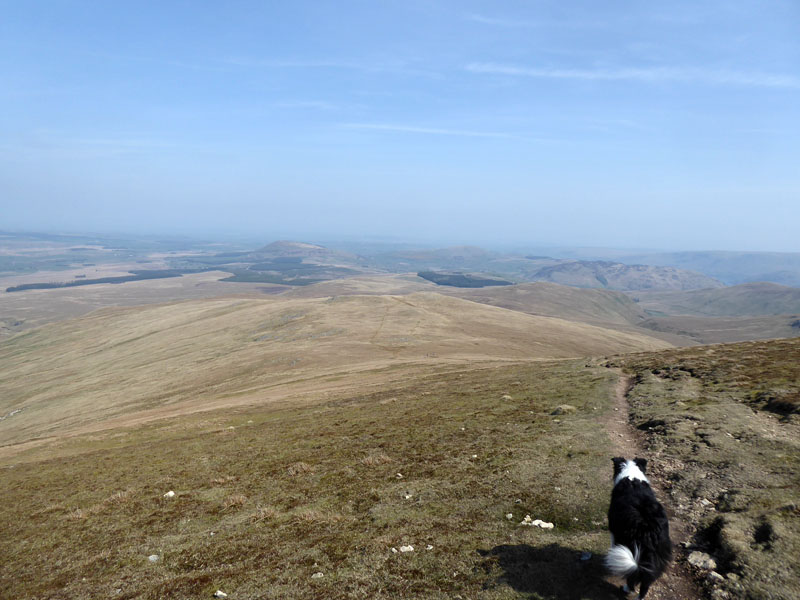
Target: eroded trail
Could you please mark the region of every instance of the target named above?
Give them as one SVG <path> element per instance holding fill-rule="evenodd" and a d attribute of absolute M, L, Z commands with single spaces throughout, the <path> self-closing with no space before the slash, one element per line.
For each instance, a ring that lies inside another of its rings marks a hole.
<path fill-rule="evenodd" d="M 650 470 L 647 475 L 659 501 L 664 505 L 670 519 L 670 534 L 675 547 L 675 560 L 664 575 L 654 584 L 645 600 L 696 600 L 703 597 L 692 579 L 685 562 L 683 542 L 690 541 L 691 529 L 676 513 L 670 505 L 670 500 L 657 476 Z M 615 389 L 613 406 L 605 425 L 611 437 L 616 456 L 623 456 L 627 458 L 641 457 L 650 459 L 645 450 L 643 434 L 631 425 L 627 395 L 633 385 L 632 378 L 621 373 Z"/>

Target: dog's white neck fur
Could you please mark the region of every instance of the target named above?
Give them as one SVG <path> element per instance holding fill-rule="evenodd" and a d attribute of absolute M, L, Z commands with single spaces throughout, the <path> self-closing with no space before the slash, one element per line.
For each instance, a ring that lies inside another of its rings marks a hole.
<path fill-rule="evenodd" d="M 614 481 L 615 485 L 624 479 L 639 480 L 650 483 L 643 473 L 633 460 L 627 460 L 620 472 L 616 477 Z"/>

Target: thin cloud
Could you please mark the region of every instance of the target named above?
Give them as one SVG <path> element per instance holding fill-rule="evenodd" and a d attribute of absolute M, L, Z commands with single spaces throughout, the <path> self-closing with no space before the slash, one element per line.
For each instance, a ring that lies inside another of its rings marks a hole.
<path fill-rule="evenodd" d="M 541 26 L 544 24 L 531 21 L 517 20 L 493 17 L 477 14 L 470 14 L 465 16 L 466 20 L 483 24 L 504 27 L 534 27 Z"/>
<path fill-rule="evenodd" d="M 490 16 L 472 13 L 464 16 L 465 20 L 485 25 L 506 28 L 541 28 L 545 27 L 550 28 L 554 27 L 571 28 L 600 28 L 608 26 L 606 22 L 599 19 L 591 21 L 562 20 L 550 19 L 529 20 Z"/>
<path fill-rule="evenodd" d="M 474 73 L 557 79 L 595 81 L 637 81 L 645 83 L 702 83 L 716 85 L 733 85 L 755 87 L 767 87 L 793 89 L 800 89 L 800 78 L 792 75 L 676 67 L 577 69 L 545 68 L 526 67 L 493 63 L 469 63 L 464 69 Z"/>
<path fill-rule="evenodd" d="M 383 67 L 365 63 L 330 60 L 311 60 L 289 59 L 262 59 L 238 57 L 226 59 L 222 62 L 233 65 L 245 67 L 257 67 L 283 69 L 330 69 L 357 70 L 378 70 Z"/>
<path fill-rule="evenodd" d="M 318 59 L 284 59 L 266 58 L 235 57 L 225 59 L 221 62 L 227 65 L 237 67 L 248 68 L 298 70 L 327 70 L 350 71 L 374 74 L 387 74 L 407 76 L 418 76 L 436 79 L 442 78 L 439 73 L 423 68 L 416 68 L 413 62 L 401 60 L 384 61 L 361 61 Z"/>
<path fill-rule="evenodd" d="M 369 123 L 347 123 L 342 126 L 349 128 L 357 129 L 396 132 L 418 134 L 452 136 L 486 138 L 502 138 L 509 139 L 517 137 L 511 134 L 499 132 L 491 132 L 423 127 L 391 124 Z"/>
<path fill-rule="evenodd" d="M 273 106 L 277 108 L 298 109 L 309 109 L 327 111 L 339 110 L 341 106 L 325 101 L 305 100 L 307 101 L 286 101 L 273 103 Z"/>

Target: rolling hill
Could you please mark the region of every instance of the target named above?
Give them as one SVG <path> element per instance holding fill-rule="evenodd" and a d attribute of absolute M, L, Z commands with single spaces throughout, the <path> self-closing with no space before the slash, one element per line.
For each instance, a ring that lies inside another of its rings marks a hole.
<path fill-rule="evenodd" d="M 650 289 L 669 290 L 688 290 L 702 288 L 716 288 L 725 285 L 718 281 L 700 273 L 669 267 L 661 267 L 646 265 L 633 265 L 604 261 L 567 261 L 556 265 L 544 268 L 537 272 L 534 279 L 540 281 L 547 281 L 580 287 L 599 288 L 607 288 L 617 290 L 646 290 Z"/>
<path fill-rule="evenodd" d="M 410 370 L 445 364 L 478 364 L 483 362 L 570 357 L 663 348 L 670 344 L 643 334 L 622 332 L 550 317 L 535 316 L 432 293 L 417 293 L 405 296 L 349 296 L 303 299 L 215 299 L 130 308 L 103 309 L 81 318 L 59 322 L 13 336 L 0 344 L 0 415 L 15 415 L 0 422 L 0 444 L 6 445 L 38 438 L 229 406 L 268 402 L 331 390 L 341 378 L 358 376 L 363 384 L 402 377 Z"/>
<path fill-rule="evenodd" d="M 728 343 L 743 341 L 796 337 L 800 336 L 800 314 L 784 315 L 717 317 L 689 316 L 669 316 L 651 317 L 640 324 L 642 328 L 656 332 L 672 334 L 683 339 L 689 338 L 701 344 Z M 678 337 L 665 339 L 679 342 L 675 345 L 688 345 L 678 341 Z"/>
<path fill-rule="evenodd" d="M 744 284 L 716 289 L 695 290 L 682 292 L 643 292 L 635 294 L 642 308 L 654 315 L 665 314 L 669 315 L 720 316 L 755 316 L 800 314 L 800 289 L 772 283 L 761 282 Z"/>
<path fill-rule="evenodd" d="M 296 298 L 327 297 L 358 294 L 407 294 L 419 291 L 435 291 L 441 294 L 533 315 L 555 317 L 635 334 L 643 334 L 655 337 L 677 346 L 693 345 L 701 339 L 690 325 L 689 330 L 670 325 L 654 326 L 651 319 L 630 296 L 617 291 L 575 287 L 544 282 L 527 283 L 510 286 L 497 286 L 477 289 L 437 286 L 419 277 L 409 274 L 404 275 L 349 278 L 318 283 L 314 285 L 291 289 L 282 293 L 281 297 Z M 749 337 L 733 337 L 729 341 L 738 341 L 744 339 L 757 339 L 760 330 L 757 323 L 751 325 L 748 331 Z M 769 334 L 776 328 L 770 322 Z"/>
<path fill-rule="evenodd" d="M 456 292 L 448 292 L 461 298 L 535 315 L 556 317 L 574 321 L 611 325 L 640 325 L 647 317 L 643 310 L 628 296 L 623 293 L 609 290 L 577 288 L 559 284 L 543 282 L 537 282 L 487 289 L 463 290 Z"/>
<path fill-rule="evenodd" d="M 54 440 L 51 445 L 0 457 L 5 499 L 0 505 L 0 575 L 19 598 L 200 598 L 222 590 L 232 598 L 419 599 L 465 597 L 499 600 L 550 598 L 616 600 L 620 585 L 603 576 L 603 556 L 609 541 L 606 519 L 611 472 L 610 458 L 641 439 L 651 460 L 647 470 L 670 514 L 677 561 L 651 591 L 653 599 L 729 597 L 792 600 L 797 597 L 800 518 L 798 511 L 798 340 L 658 351 L 589 360 L 440 363 L 428 371 L 409 371 L 394 380 L 338 379 L 342 387 L 312 403 L 302 395 L 283 403 L 263 401 L 147 423 L 128 421 L 125 427 Z M 142 331 L 121 332 L 135 322 L 121 315 L 114 340 L 77 339 L 71 350 L 90 355 L 141 344 L 157 346 L 160 334 L 146 318 Z M 177 337 L 202 304 L 218 318 L 245 316 L 232 305 L 207 301 L 170 315 L 166 305 L 157 321 Z M 685 548 L 709 553 L 717 561 L 716 576 L 696 570 L 701 589 L 677 594 L 673 583 L 688 584 Z M 174 372 L 151 372 L 159 381 L 121 379 L 115 389 L 119 403 L 136 399 L 137 385 L 169 385 Z M 63 351 L 68 347 L 51 335 L 25 340 L 27 360 L 49 352 L 48 337 Z M 552 523 L 552 529 L 523 526 L 525 515 Z M 26 410 L 0 420 L 16 428 Z M 374 296 L 376 306 L 392 306 L 396 299 Z M 66 355 L 63 367 L 76 366 L 77 355 Z M 460 304 L 444 298 L 443 308 L 458 309 Z M 247 323 L 249 337 L 261 322 Z M 96 380 L 84 382 L 89 395 Z"/>

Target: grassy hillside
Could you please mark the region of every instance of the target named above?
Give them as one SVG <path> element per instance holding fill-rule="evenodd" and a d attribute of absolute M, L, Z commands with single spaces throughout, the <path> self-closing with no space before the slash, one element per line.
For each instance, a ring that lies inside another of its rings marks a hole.
<path fill-rule="evenodd" d="M 0 292 L 0 312 L 2 321 L 6 326 L 0 325 L 0 339 L 12 334 L 44 324 L 84 315 L 99 308 L 114 306 L 131 306 L 164 302 L 245 294 L 261 296 L 266 292 L 279 292 L 290 288 L 283 286 L 243 283 L 226 283 L 220 282 L 228 273 L 217 271 L 186 275 L 182 277 L 129 282 L 121 285 L 105 284 L 74 288 L 64 288 L 48 290 L 33 290 L 17 293 Z M 7 278 L 0 281 L 0 287 L 11 283 L 15 285 L 37 279 L 41 273 L 34 276 Z"/>
<path fill-rule="evenodd" d="M 0 421 L 0 446 L 36 438 L 147 420 L 223 406 L 271 402 L 292 396 L 320 394 L 348 378 L 358 377 L 362 381 L 386 381 L 404 377 L 406 368 L 444 364 L 565 357 L 660 348 L 669 345 L 657 339 L 546 317 L 534 316 L 431 293 L 402 296 L 351 296 L 323 299 L 216 299 L 131 308 L 105 309 L 77 319 L 57 323 L 20 334 L 0 343 L 0 416 L 16 411 L 13 417 Z"/>
<path fill-rule="evenodd" d="M 608 290 L 584 289 L 543 282 L 537 282 L 487 290 L 473 290 L 459 292 L 459 297 L 482 303 L 536 315 L 551 316 L 577 321 L 623 325 L 638 325 L 646 319 L 646 315 L 630 297 L 622 293 Z"/>
<path fill-rule="evenodd" d="M 516 352 L 534 352 L 550 331 L 550 350 L 568 353 L 577 342 L 611 344 L 613 332 L 430 294 L 401 297 L 357 296 L 336 299 L 203 301 L 102 311 L 81 319 L 41 328 L 1 344 L 3 400 L 30 388 L 20 413 L 12 402 L 0 409 L 0 429 L 8 440 L 43 429 L 53 434 L 99 420 L 109 429 L 52 439 L 47 446 L 19 445 L 0 455 L 5 498 L 0 507 L 0 587 L 24 598 L 198 598 L 222 589 L 231 598 L 443 598 L 612 600 L 620 596 L 602 574 L 602 554 L 609 543 L 605 520 L 616 441 L 607 428 L 619 374 L 599 360 L 520 361 Z M 668 506 L 697 530 L 688 545 L 714 555 L 723 580 L 710 585 L 734 598 L 791 600 L 800 593 L 799 460 L 800 339 L 629 354 L 608 361 L 632 375 L 631 418 L 646 442 L 653 476 L 666 483 Z M 140 422 L 146 406 L 180 408 L 177 417 Z M 272 366 L 271 360 L 296 356 L 324 375 L 298 377 L 301 364 Z M 426 353 L 435 344 L 441 354 L 423 362 L 407 338 L 417 325 L 416 341 Z M 526 514 L 554 524 L 553 530 L 519 525 Z M 653 600 L 674 598 L 669 589 L 655 585 Z M 334 322 L 350 333 L 324 335 Z M 280 384 L 285 402 L 270 401 Z M 513 365 L 489 361 L 487 357 L 514 359 Z"/>
<path fill-rule="evenodd" d="M 535 279 L 539 281 L 546 281 L 579 287 L 596 288 L 605 288 L 619 290 L 686 290 L 721 287 L 722 283 L 701 273 L 668 267 L 662 267 L 646 265 L 630 265 L 605 261 L 567 261 L 556 265 L 544 268 L 536 274 Z"/>
<path fill-rule="evenodd" d="M 581 359 L 487 367 L 445 368 L 366 391 L 354 385 L 315 405 L 264 405 L 221 410 L 69 439 L 1 460 L 5 500 L 0 505 L 0 584 L 18 597 L 198 598 L 222 589 L 232 598 L 444 598 L 614 600 L 618 589 L 603 577 L 602 556 L 609 542 L 605 521 L 615 443 L 607 429 L 618 372 Z M 800 538 L 797 390 L 800 340 L 661 351 L 615 358 L 610 362 L 633 374 L 632 419 L 647 443 L 652 475 L 666 483 L 668 506 L 696 528 L 688 549 L 708 551 L 717 561 L 722 580 L 708 585 L 703 597 L 752 599 L 791 600 L 800 592 L 798 553 Z M 553 530 L 519 525 L 527 514 L 554 524 Z M 652 592 L 654 600 L 676 597 L 661 582 Z"/>
<path fill-rule="evenodd" d="M 644 309 L 655 315 L 736 316 L 755 316 L 800 314 L 800 288 L 787 287 L 778 284 L 761 282 L 745 284 L 717 289 L 694 290 L 682 292 L 637 292 L 635 295 Z"/>
<path fill-rule="evenodd" d="M 434 291 L 442 293 L 434 283 L 424 280 L 413 273 L 400 274 L 363 276 L 322 282 L 308 286 L 290 289 L 281 295 L 286 298 L 319 298 L 348 295 L 404 295 L 421 291 Z"/>
<path fill-rule="evenodd" d="M 662 317 L 651 317 L 641 323 L 641 327 L 657 332 L 669 333 L 691 339 L 703 344 L 720 343 L 794 337 L 800 336 L 800 315 L 776 315 L 778 316 L 734 317 L 670 316 Z M 675 345 L 689 345 L 681 342 Z"/>
<path fill-rule="evenodd" d="M 696 547 L 713 555 L 724 578 L 717 586 L 732 598 L 789 600 L 800 596 L 800 415 L 800 339 L 681 349 L 628 357 L 611 362 L 623 367 L 635 376 L 635 384 L 629 395 L 633 424 L 646 433 L 650 453 L 668 481 L 674 504 L 680 514 L 697 528 Z"/>
<path fill-rule="evenodd" d="M 492 599 L 550 598 L 615 600 L 616 588 L 602 579 L 601 554 L 609 541 L 604 522 L 610 479 L 610 441 L 595 419 L 607 410 L 615 375 L 607 369 L 586 368 L 584 361 L 446 372 L 370 393 L 357 393 L 309 409 L 265 407 L 182 419 L 178 425 L 140 428 L 119 435 L 69 441 L 70 455 L 3 469 L 4 502 L 0 504 L 0 585 L 21 598 L 200 598 L 220 589 L 233 598 L 436 598 L 477 597 Z M 525 515 L 554 523 L 553 530 L 519 526 Z M 559 404 L 571 404 L 573 412 L 556 417 L 550 415 Z M 590 560 L 579 560 L 585 551 L 595 554 Z M 403 545 L 413 546 L 413 552 L 399 552 Z M 173 489 L 175 498 L 162 497 Z"/>

